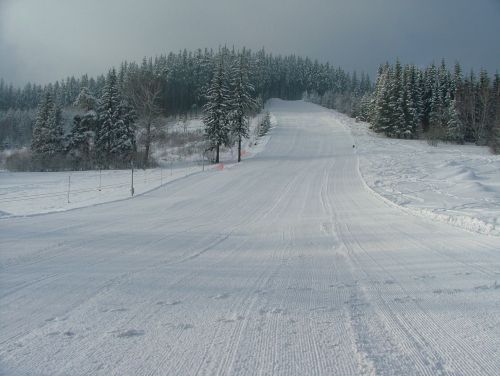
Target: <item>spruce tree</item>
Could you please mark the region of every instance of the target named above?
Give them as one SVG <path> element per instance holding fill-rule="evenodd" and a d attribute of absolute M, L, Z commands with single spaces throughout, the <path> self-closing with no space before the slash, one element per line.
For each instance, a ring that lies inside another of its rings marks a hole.
<path fill-rule="evenodd" d="M 414 138 L 420 123 L 420 118 L 419 114 L 420 110 L 420 96 L 415 67 L 413 66 L 405 68 L 406 77 L 404 89 L 405 93 L 405 119 L 406 117 L 404 132 L 403 134 L 405 138 Z"/>
<path fill-rule="evenodd" d="M 495 109 L 494 115 L 494 119 L 492 131 L 491 141 L 490 141 L 492 149 L 495 153 L 500 153 L 500 76 L 497 71 L 495 75 L 493 85 L 493 95 L 495 99 L 494 105 Z"/>
<path fill-rule="evenodd" d="M 231 80 L 230 85 L 231 89 L 230 96 L 230 117 L 231 133 L 236 137 L 238 145 L 238 162 L 241 162 L 241 149 L 242 139 L 249 137 L 249 127 L 248 114 L 256 107 L 256 103 L 252 96 L 254 88 L 249 79 L 249 70 L 247 52 L 244 50 L 234 61 L 231 68 Z"/>
<path fill-rule="evenodd" d="M 375 110 L 374 113 L 373 128 L 375 132 L 384 132 L 387 136 L 390 132 L 392 125 L 391 89 L 390 91 L 391 79 L 391 70 L 387 63 L 377 82 L 377 91 L 374 106 Z"/>
<path fill-rule="evenodd" d="M 97 101 L 95 97 L 93 96 L 88 88 L 89 87 L 83 86 L 80 92 L 73 103 L 73 107 L 74 106 L 84 111 L 88 111 L 95 110 L 97 105 Z"/>
<path fill-rule="evenodd" d="M 101 166 L 108 167 L 113 163 L 123 165 L 123 162 L 130 162 L 133 156 L 135 149 L 135 137 L 133 127 L 135 119 L 134 113 L 130 106 L 124 101 L 119 92 L 116 72 L 113 68 L 108 74 L 99 103 L 97 112 L 98 118 L 98 124 L 96 134 L 95 144 Z"/>
<path fill-rule="evenodd" d="M 464 141 L 464 133 L 461 121 L 458 113 L 456 104 L 456 100 L 452 100 L 451 99 L 447 108 L 447 112 L 446 137 L 448 141 L 456 142 L 462 144 Z"/>
<path fill-rule="evenodd" d="M 205 134 L 210 144 L 216 151 L 215 163 L 219 163 L 220 159 L 220 146 L 229 144 L 229 124 L 230 100 L 228 84 L 227 69 L 225 59 L 225 52 L 219 52 L 212 79 L 207 91 L 206 98 L 207 101 L 203 108 L 204 114 L 203 121 L 205 125 Z"/>
<path fill-rule="evenodd" d="M 45 149 L 48 121 L 50 113 L 53 103 L 51 94 L 47 91 L 42 98 L 38 106 L 36 120 L 33 129 L 32 140 L 31 145 L 31 149 L 34 154 L 43 154 Z"/>
<path fill-rule="evenodd" d="M 429 128 L 435 130 L 441 127 L 442 113 L 442 105 L 440 93 L 439 81 L 436 81 L 432 91 L 430 102 L 429 111 Z"/>
<path fill-rule="evenodd" d="M 454 67 L 453 80 L 452 78 L 451 91 L 452 99 L 457 99 L 461 90 L 462 82 L 463 80 L 462 69 L 459 63 L 457 62 L 456 62 Z"/>
<path fill-rule="evenodd" d="M 261 137 L 267 134 L 269 130 L 271 127 L 271 121 L 270 114 L 267 110 L 266 112 L 263 119 L 261 121 L 259 125 L 258 132 L 258 136 Z"/>
<path fill-rule="evenodd" d="M 386 133 L 389 137 L 395 137 L 399 138 L 406 134 L 407 131 L 405 121 L 405 102 L 403 86 L 403 73 L 401 64 L 399 60 L 397 60 L 395 66 L 391 82 L 390 91 L 391 122 L 390 127 Z"/>
<path fill-rule="evenodd" d="M 31 148 L 35 158 L 41 163 L 42 167 L 50 167 L 55 165 L 56 159 L 63 151 L 63 131 L 61 123 L 61 110 L 54 101 L 51 93 L 47 90 L 38 108 L 37 116 L 33 130 L 33 134 Z"/>

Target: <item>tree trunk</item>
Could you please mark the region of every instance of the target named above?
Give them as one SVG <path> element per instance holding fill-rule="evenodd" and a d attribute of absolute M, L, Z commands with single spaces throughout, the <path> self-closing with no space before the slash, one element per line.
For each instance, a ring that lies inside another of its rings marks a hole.
<path fill-rule="evenodd" d="M 219 163 L 219 152 L 220 146 L 221 145 L 217 144 L 216 149 L 216 158 L 215 163 Z"/>
<path fill-rule="evenodd" d="M 242 161 L 241 160 L 241 136 L 239 136 L 238 143 L 238 162 Z"/>
<path fill-rule="evenodd" d="M 143 163 L 144 161 L 144 167 L 148 167 L 150 150 L 151 138 L 151 121 L 148 121 L 146 127 L 146 132 L 145 149 L 145 153 Z"/>

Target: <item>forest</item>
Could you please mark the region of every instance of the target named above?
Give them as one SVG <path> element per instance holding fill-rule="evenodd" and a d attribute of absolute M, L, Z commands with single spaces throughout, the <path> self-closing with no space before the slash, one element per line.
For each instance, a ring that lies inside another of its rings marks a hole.
<path fill-rule="evenodd" d="M 423 68 L 398 62 L 380 65 L 374 85 L 366 73 L 350 72 L 335 66 L 294 55 L 284 56 L 267 53 L 264 49 L 254 52 L 247 49 L 237 50 L 224 47 L 217 50 L 182 51 L 143 59 L 141 63 L 123 61 L 117 69 L 113 68 L 105 75 L 72 77 L 43 86 L 30 82 L 20 89 L 0 79 L 0 149 L 25 150 L 11 154 L 11 168 L 29 170 L 121 168 L 133 163 L 145 167 L 155 163 L 151 156 L 151 146 L 169 116 L 199 116 L 203 118 L 208 149 L 214 151 L 213 160 L 218 162 L 219 146 L 240 143 L 247 134 L 248 117 L 262 110 L 265 101 L 273 97 L 290 100 L 304 99 L 347 114 L 360 120 L 369 122 L 372 129 L 389 137 L 426 140 L 433 145 L 439 142 L 470 143 L 490 146 L 493 152 L 500 152 L 500 108 L 499 75 L 490 76 L 486 71 L 463 73 L 459 62 L 450 70 L 443 59 L 439 66 L 433 64 Z"/>

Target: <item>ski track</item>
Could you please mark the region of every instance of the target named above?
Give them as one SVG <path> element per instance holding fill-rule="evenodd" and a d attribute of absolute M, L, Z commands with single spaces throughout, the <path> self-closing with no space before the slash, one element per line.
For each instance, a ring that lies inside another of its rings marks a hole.
<path fill-rule="evenodd" d="M 0 221 L 0 374 L 11 375 L 180 375 L 500 375 L 500 240 L 408 214 L 371 191 L 360 177 L 358 155 L 352 148 L 353 138 L 334 112 L 308 103 L 273 100 L 268 107 L 278 121 L 264 152 L 230 169 L 201 173 L 170 183 L 168 190 L 159 189 L 133 199 L 60 213 L 22 218 L 8 218 Z"/>

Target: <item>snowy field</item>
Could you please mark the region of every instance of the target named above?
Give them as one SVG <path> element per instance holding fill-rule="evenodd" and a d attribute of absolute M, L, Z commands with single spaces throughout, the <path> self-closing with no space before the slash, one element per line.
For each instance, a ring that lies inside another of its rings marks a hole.
<path fill-rule="evenodd" d="M 106 170 L 102 171 L 86 171 L 35 173 L 14 173 L 6 171 L 0 171 L 0 216 L 27 215 L 67 210 L 112 201 L 125 199 L 131 197 L 132 174 L 130 170 Z M 143 170 L 139 169 L 134 169 L 134 195 L 141 194 L 147 192 L 171 181 L 202 170 L 202 165 L 192 164 L 188 166 L 172 168 L 169 167 Z"/>
<path fill-rule="evenodd" d="M 0 218 L 9 216 L 30 215 L 73 209 L 113 201 L 131 198 L 132 170 L 79 171 L 34 173 L 30 172 L 10 172 L 0 170 Z M 187 157 L 175 154 L 175 150 L 169 149 L 165 153 L 169 157 L 165 159 L 158 158 L 162 167 L 153 169 L 134 169 L 134 195 L 142 194 L 161 187 L 168 192 L 168 182 L 207 170 L 219 170 L 222 166 L 211 166 L 202 162 L 202 155 L 195 154 Z M 250 137 L 243 142 L 243 159 L 248 159 L 262 150 L 269 138 L 268 136 L 258 138 L 255 131 L 258 123 L 263 115 L 259 115 L 251 120 Z M 229 168 L 235 164 L 237 159 L 237 148 L 225 148 L 221 154 L 221 161 L 225 168 Z M 186 128 L 191 131 L 201 129 L 203 123 L 198 119 L 192 119 L 186 123 Z M 172 128 L 179 131 L 183 125 L 179 123 Z"/>
<path fill-rule="evenodd" d="M 425 216 L 473 231 L 500 236 L 500 155 L 492 155 L 488 148 L 469 145 L 459 145 L 440 143 L 437 147 L 431 146 L 425 141 L 388 139 L 369 130 L 367 123 L 357 123 L 349 117 L 336 113 L 338 121 L 350 129 L 357 143 L 361 173 L 369 186 L 384 197 L 418 215 Z"/>
<path fill-rule="evenodd" d="M 259 154 L 234 167 L 194 174 L 171 182 L 166 191 L 161 188 L 128 200 L 32 217 L 0 218 L 0 373 L 8 375 L 437 375 L 500 375 L 500 238 L 483 235 L 402 210 L 368 189 L 359 172 L 359 153 L 351 147 L 355 141 L 338 114 L 306 102 L 271 101 L 270 108 L 277 122 L 266 147 Z"/>

